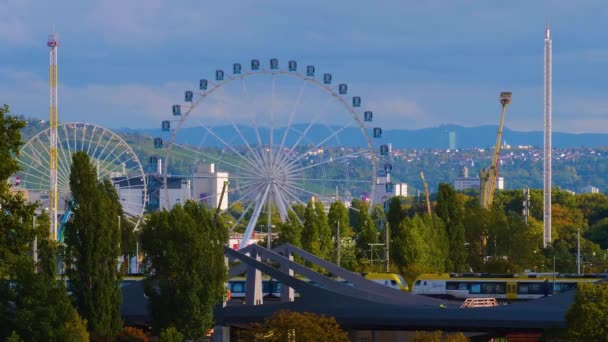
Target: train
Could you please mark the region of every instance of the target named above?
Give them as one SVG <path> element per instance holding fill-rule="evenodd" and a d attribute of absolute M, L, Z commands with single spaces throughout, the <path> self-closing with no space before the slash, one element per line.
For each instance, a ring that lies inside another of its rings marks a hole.
<path fill-rule="evenodd" d="M 363 273 L 362 276 L 367 279 L 388 287 L 403 291 L 408 291 L 409 289 L 406 282 L 399 274 L 393 273 Z M 262 293 L 265 298 L 276 298 L 280 297 L 281 289 L 281 283 L 274 279 L 266 277 L 262 279 Z M 228 290 L 230 290 L 231 298 L 236 299 L 243 298 L 245 297 L 246 277 L 236 277 L 230 279 L 228 283 Z M 321 286 L 320 284 L 302 277 L 301 279 L 315 286 Z M 341 282 L 349 286 L 354 286 L 352 283 L 346 280 L 338 280 Z M 295 291 L 294 296 L 299 297 L 299 294 Z"/>
<path fill-rule="evenodd" d="M 608 279 L 608 274 L 587 274 L 583 275 L 567 274 L 540 273 L 508 274 L 466 273 L 462 274 L 454 273 L 440 273 L 438 274 L 423 274 L 417 277 L 412 288 L 412 293 L 419 295 L 449 299 L 486 298 L 492 298 L 508 300 L 529 300 L 561 293 L 574 289 L 580 283 L 592 283 Z"/>

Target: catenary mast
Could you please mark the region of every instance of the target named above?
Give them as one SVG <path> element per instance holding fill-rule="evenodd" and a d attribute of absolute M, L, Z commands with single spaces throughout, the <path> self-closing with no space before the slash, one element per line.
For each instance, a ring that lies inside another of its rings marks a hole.
<path fill-rule="evenodd" d="M 546 30 L 546 34 L 544 42 L 544 151 L 543 155 L 544 159 L 543 178 L 543 192 L 544 196 L 543 215 L 544 234 L 543 241 L 543 245 L 546 249 L 551 243 L 551 208 L 552 162 L 552 41 L 550 35 L 550 29 L 547 22 Z"/>
<path fill-rule="evenodd" d="M 50 102 L 49 114 L 50 134 L 50 158 L 49 162 L 50 178 L 49 201 L 49 210 L 51 227 L 50 232 L 51 239 L 57 241 L 57 234 L 58 222 L 57 218 L 58 210 L 58 191 L 57 154 L 57 130 L 58 120 L 57 91 L 58 87 L 57 74 L 57 52 L 58 42 L 53 30 L 52 34 L 48 37 L 47 45 L 49 48 L 49 55 L 50 59 L 49 70 Z"/>

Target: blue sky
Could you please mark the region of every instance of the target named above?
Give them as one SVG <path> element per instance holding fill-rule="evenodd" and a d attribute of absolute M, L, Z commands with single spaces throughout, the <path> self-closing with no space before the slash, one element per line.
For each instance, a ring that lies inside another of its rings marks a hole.
<path fill-rule="evenodd" d="M 319 72 L 332 72 L 335 79 L 346 82 L 374 111 L 381 124 L 391 128 L 423 128 L 446 123 L 472 126 L 497 123 L 499 115 L 498 92 L 511 89 L 515 97 L 505 120 L 509 128 L 528 131 L 542 130 L 542 58 L 545 21 L 549 18 L 553 36 L 554 84 L 554 131 L 608 133 L 608 103 L 606 99 L 608 67 L 608 7 L 604 1 L 538 0 L 500 2 L 483 0 L 441 1 L 224 1 L 112 0 L 66 1 L 3 0 L 0 5 L 0 101 L 10 104 L 14 113 L 43 118 L 48 116 L 48 53 L 46 39 L 53 23 L 59 36 L 60 121 L 89 121 L 110 128 L 126 127 L 135 128 L 158 127 L 160 120 L 167 118 L 172 104 L 182 99 L 184 90 L 197 87 L 198 78 L 212 78 L 216 68 L 230 69 L 233 62 L 247 63 L 253 57 L 265 62 L 274 56 L 285 63 L 290 59 L 298 60 L 301 65 L 314 64 Z"/>

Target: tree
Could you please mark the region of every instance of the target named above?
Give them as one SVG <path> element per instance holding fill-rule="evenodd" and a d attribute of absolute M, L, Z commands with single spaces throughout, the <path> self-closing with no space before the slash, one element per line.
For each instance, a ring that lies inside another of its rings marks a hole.
<path fill-rule="evenodd" d="M 346 246 L 344 247 L 345 241 L 351 241 L 353 233 L 349 223 L 349 219 L 348 210 L 342 201 L 335 201 L 330 206 L 328 214 L 328 223 L 333 233 L 332 235 L 336 245 L 335 253 L 333 253 L 334 259 L 337 263 L 338 254 L 337 251 L 340 250 L 340 259 L 343 259 L 342 256 L 344 254 Z"/>
<path fill-rule="evenodd" d="M 25 122 L 9 115 L 8 106 L 0 107 L 0 174 L 0 279 L 13 279 L 13 283 L 6 281 L 0 281 L 0 340 L 20 341 L 88 341 L 89 337 L 86 331 L 86 323 L 81 320 L 71 303 L 64 285 L 56 280 L 56 242 L 50 240 L 48 217 L 44 214 L 36 218 L 35 214 L 36 204 L 26 203 L 22 195 L 14 195 L 9 191 L 7 178 L 18 171 L 17 157 L 21 143 L 20 129 L 25 126 Z M 34 246 L 34 240 L 37 241 L 38 260 L 34 260 L 31 253 Z"/>
<path fill-rule="evenodd" d="M 145 281 L 145 292 L 149 299 L 149 311 L 151 316 L 153 330 L 157 334 L 170 327 L 174 327 L 188 339 L 196 340 L 204 338 L 204 332 L 213 325 L 213 306 L 223 300 L 226 294 L 227 270 L 224 259 L 224 246 L 228 240 L 228 230 L 220 223 L 216 226 L 213 221 L 213 214 L 202 204 L 189 201 L 183 206 L 177 205 L 170 211 L 152 213 L 143 228 L 141 236 L 142 248 L 146 255 L 146 261 L 152 269 Z"/>
<path fill-rule="evenodd" d="M 593 284 L 582 283 L 578 284 L 574 302 L 566 313 L 568 340 L 573 341 L 605 341 L 608 337 L 608 283 L 603 283 Z"/>
<path fill-rule="evenodd" d="M 253 324 L 251 330 L 245 333 L 254 341 L 293 341 L 297 342 L 320 341 L 345 342 L 349 341 L 347 333 L 341 329 L 334 318 L 310 313 L 301 313 L 281 310 L 265 320 L 264 324 Z"/>
<path fill-rule="evenodd" d="M 391 229 L 391 236 L 394 236 L 397 231 L 399 226 L 405 217 L 405 212 L 402 207 L 402 198 L 398 196 L 395 196 L 390 199 L 389 205 L 389 209 L 387 214 L 387 218 L 388 224 Z"/>
<path fill-rule="evenodd" d="M 364 203 L 356 212 L 356 221 L 359 226 L 358 233 L 356 237 L 356 244 L 358 251 L 359 255 L 366 255 L 366 254 L 370 247 L 369 244 L 378 243 L 378 231 L 376 225 L 373 220 L 371 216 L 368 212 L 368 206 Z M 353 201 L 353 205 L 357 202 Z"/>
<path fill-rule="evenodd" d="M 319 224 L 318 224 L 314 201 L 311 199 L 308 203 L 304 212 L 304 222 L 301 239 L 303 249 L 315 255 L 320 256 L 320 241 Z"/>
<path fill-rule="evenodd" d="M 73 292 L 78 310 L 88 321 L 89 327 L 94 335 L 103 338 L 114 337 L 121 327 L 120 307 L 121 303 L 120 276 L 117 263 L 121 253 L 120 246 L 121 236 L 117 218 L 120 214 L 118 198 L 113 187 L 109 181 L 102 182 L 98 180 L 96 170 L 85 152 L 78 152 L 73 155 L 70 177 L 70 187 L 73 198 L 77 205 L 73 211 L 74 219 L 66 224 L 65 231 L 66 256 L 64 260 L 73 288 Z"/>
<path fill-rule="evenodd" d="M 333 234 L 328 222 L 328 218 L 325 212 L 324 207 L 322 202 L 316 200 L 315 205 L 315 210 L 316 220 L 318 223 L 319 240 L 320 244 L 320 256 L 328 261 L 333 254 L 334 248 L 332 238 Z"/>
<path fill-rule="evenodd" d="M 339 233 L 341 238 L 344 237 L 350 237 L 353 233 L 350 224 L 349 219 L 348 210 L 344 204 L 340 201 L 334 201 L 330 206 L 328 214 L 328 223 L 330 227 L 334 232 L 334 238 L 337 231 L 338 225 L 339 225 L 340 232 Z"/>
<path fill-rule="evenodd" d="M 290 211 L 288 213 L 288 221 L 279 223 L 278 226 L 280 233 L 276 243 L 280 245 L 287 243 L 297 247 L 302 247 L 301 240 L 302 232 L 303 228 L 299 218 L 298 218 L 294 212 Z"/>
<path fill-rule="evenodd" d="M 461 333 L 445 334 L 439 330 L 434 332 L 416 332 L 416 333 L 412 340 L 414 342 L 465 342 L 470 341 L 465 335 Z"/>
<path fill-rule="evenodd" d="M 184 335 L 178 331 L 174 327 L 170 327 L 163 330 L 160 335 L 160 342 L 183 342 L 184 340 Z"/>
<path fill-rule="evenodd" d="M 465 230 L 462 222 L 463 212 L 463 205 L 458 200 L 454 189 L 449 183 L 440 183 L 436 208 L 436 214 L 444 221 L 449 242 L 449 258 L 447 268 L 448 271 L 463 272 L 467 270 L 465 242 Z"/>
<path fill-rule="evenodd" d="M 149 340 L 143 330 L 132 327 L 127 327 L 122 328 L 115 340 L 117 342 L 148 342 Z"/>

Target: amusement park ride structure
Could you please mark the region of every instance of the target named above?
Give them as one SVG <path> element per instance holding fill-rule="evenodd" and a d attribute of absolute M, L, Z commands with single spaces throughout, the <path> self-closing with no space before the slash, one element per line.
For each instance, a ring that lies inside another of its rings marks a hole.
<path fill-rule="evenodd" d="M 50 236 L 52 240 L 57 240 L 58 226 L 58 174 L 57 163 L 58 159 L 57 150 L 57 137 L 58 115 L 58 91 L 57 52 L 59 43 L 53 31 L 47 42 L 49 49 L 49 75 L 50 97 L 49 117 L 50 131 L 50 147 L 49 154 L 50 158 L 49 162 L 50 178 L 49 201 L 50 227 Z"/>
<path fill-rule="evenodd" d="M 192 159 L 215 164 L 217 168 L 229 174 L 230 188 L 223 191 L 231 203 L 226 210 L 230 211 L 239 202 L 243 207 L 243 214 L 235 218 L 231 228 L 246 226 L 239 248 L 246 247 L 265 210 L 268 222 L 263 224 L 270 231 L 273 211 L 282 222 L 299 216 L 293 210 L 293 204 L 306 204 L 311 197 L 321 201 L 332 197 L 337 187 L 352 189 L 354 184 L 370 190 L 355 196 L 368 197 L 372 203 L 377 186 L 377 165 L 380 158 L 389 155 L 388 144 L 377 146 L 374 142 L 382 138 L 382 129 L 373 125 L 372 110 L 365 109 L 360 96 L 347 97 L 349 88 L 346 83 L 335 84 L 331 73 L 318 74 L 312 64 L 298 70 L 298 63 L 293 60 L 281 66 L 278 59 L 273 58 L 265 65 L 256 59 L 251 60 L 249 69 L 236 62 L 232 66 L 232 73 L 216 70 L 214 79 L 199 79 L 198 90 L 185 90 L 184 102 L 172 106 L 172 119 L 162 121 L 161 127 L 169 143 L 163 144 L 163 137 L 154 138 L 154 148 L 166 148 L 164 169 L 166 201 L 170 200 L 167 183 L 170 172 L 175 172 L 177 155 L 190 154 Z M 352 127 L 358 135 L 358 143 L 366 147 L 357 150 L 345 148 L 340 142 L 340 134 Z M 220 196 L 220 186 L 211 193 L 202 192 L 194 194 L 195 199 L 201 201 Z M 369 170 L 349 170 L 349 164 L 355 157 L 364 160 Z M 192 129 L 201 132 L 199 146 L 184 142 Z M 389 177 L 381 190 L 388 192 L 394 188 Z M 221 155 L 210 151 L 209 146 L 220 146 Z M 286 99 L 295 98 L 295 103 L 284 105 Z M 295 89 L 293 96 L 282 96 L 291 89 Z M 330 151 L 324 148 L 331 145 L 338 146 Z M 205 144 L 206 138 L 213 141 Z"/>
<path fill-rule="evenodd" d="M 490 167 L 480 170 L 480 189 L 480 203 L 483 208 L 489 208 L 492 206 L 495 189 L 496 181 L 498 177 L 498 160 L 500 152 L 501 142 L 505 115 L 507 106 L 511 103 L 512 96 L 512 92 L 502 92 L 500 95 L 500 102 L 502 107 L 500 120 L 497 135 L 496 142 L 493 153 L 492 162 Z"/>

